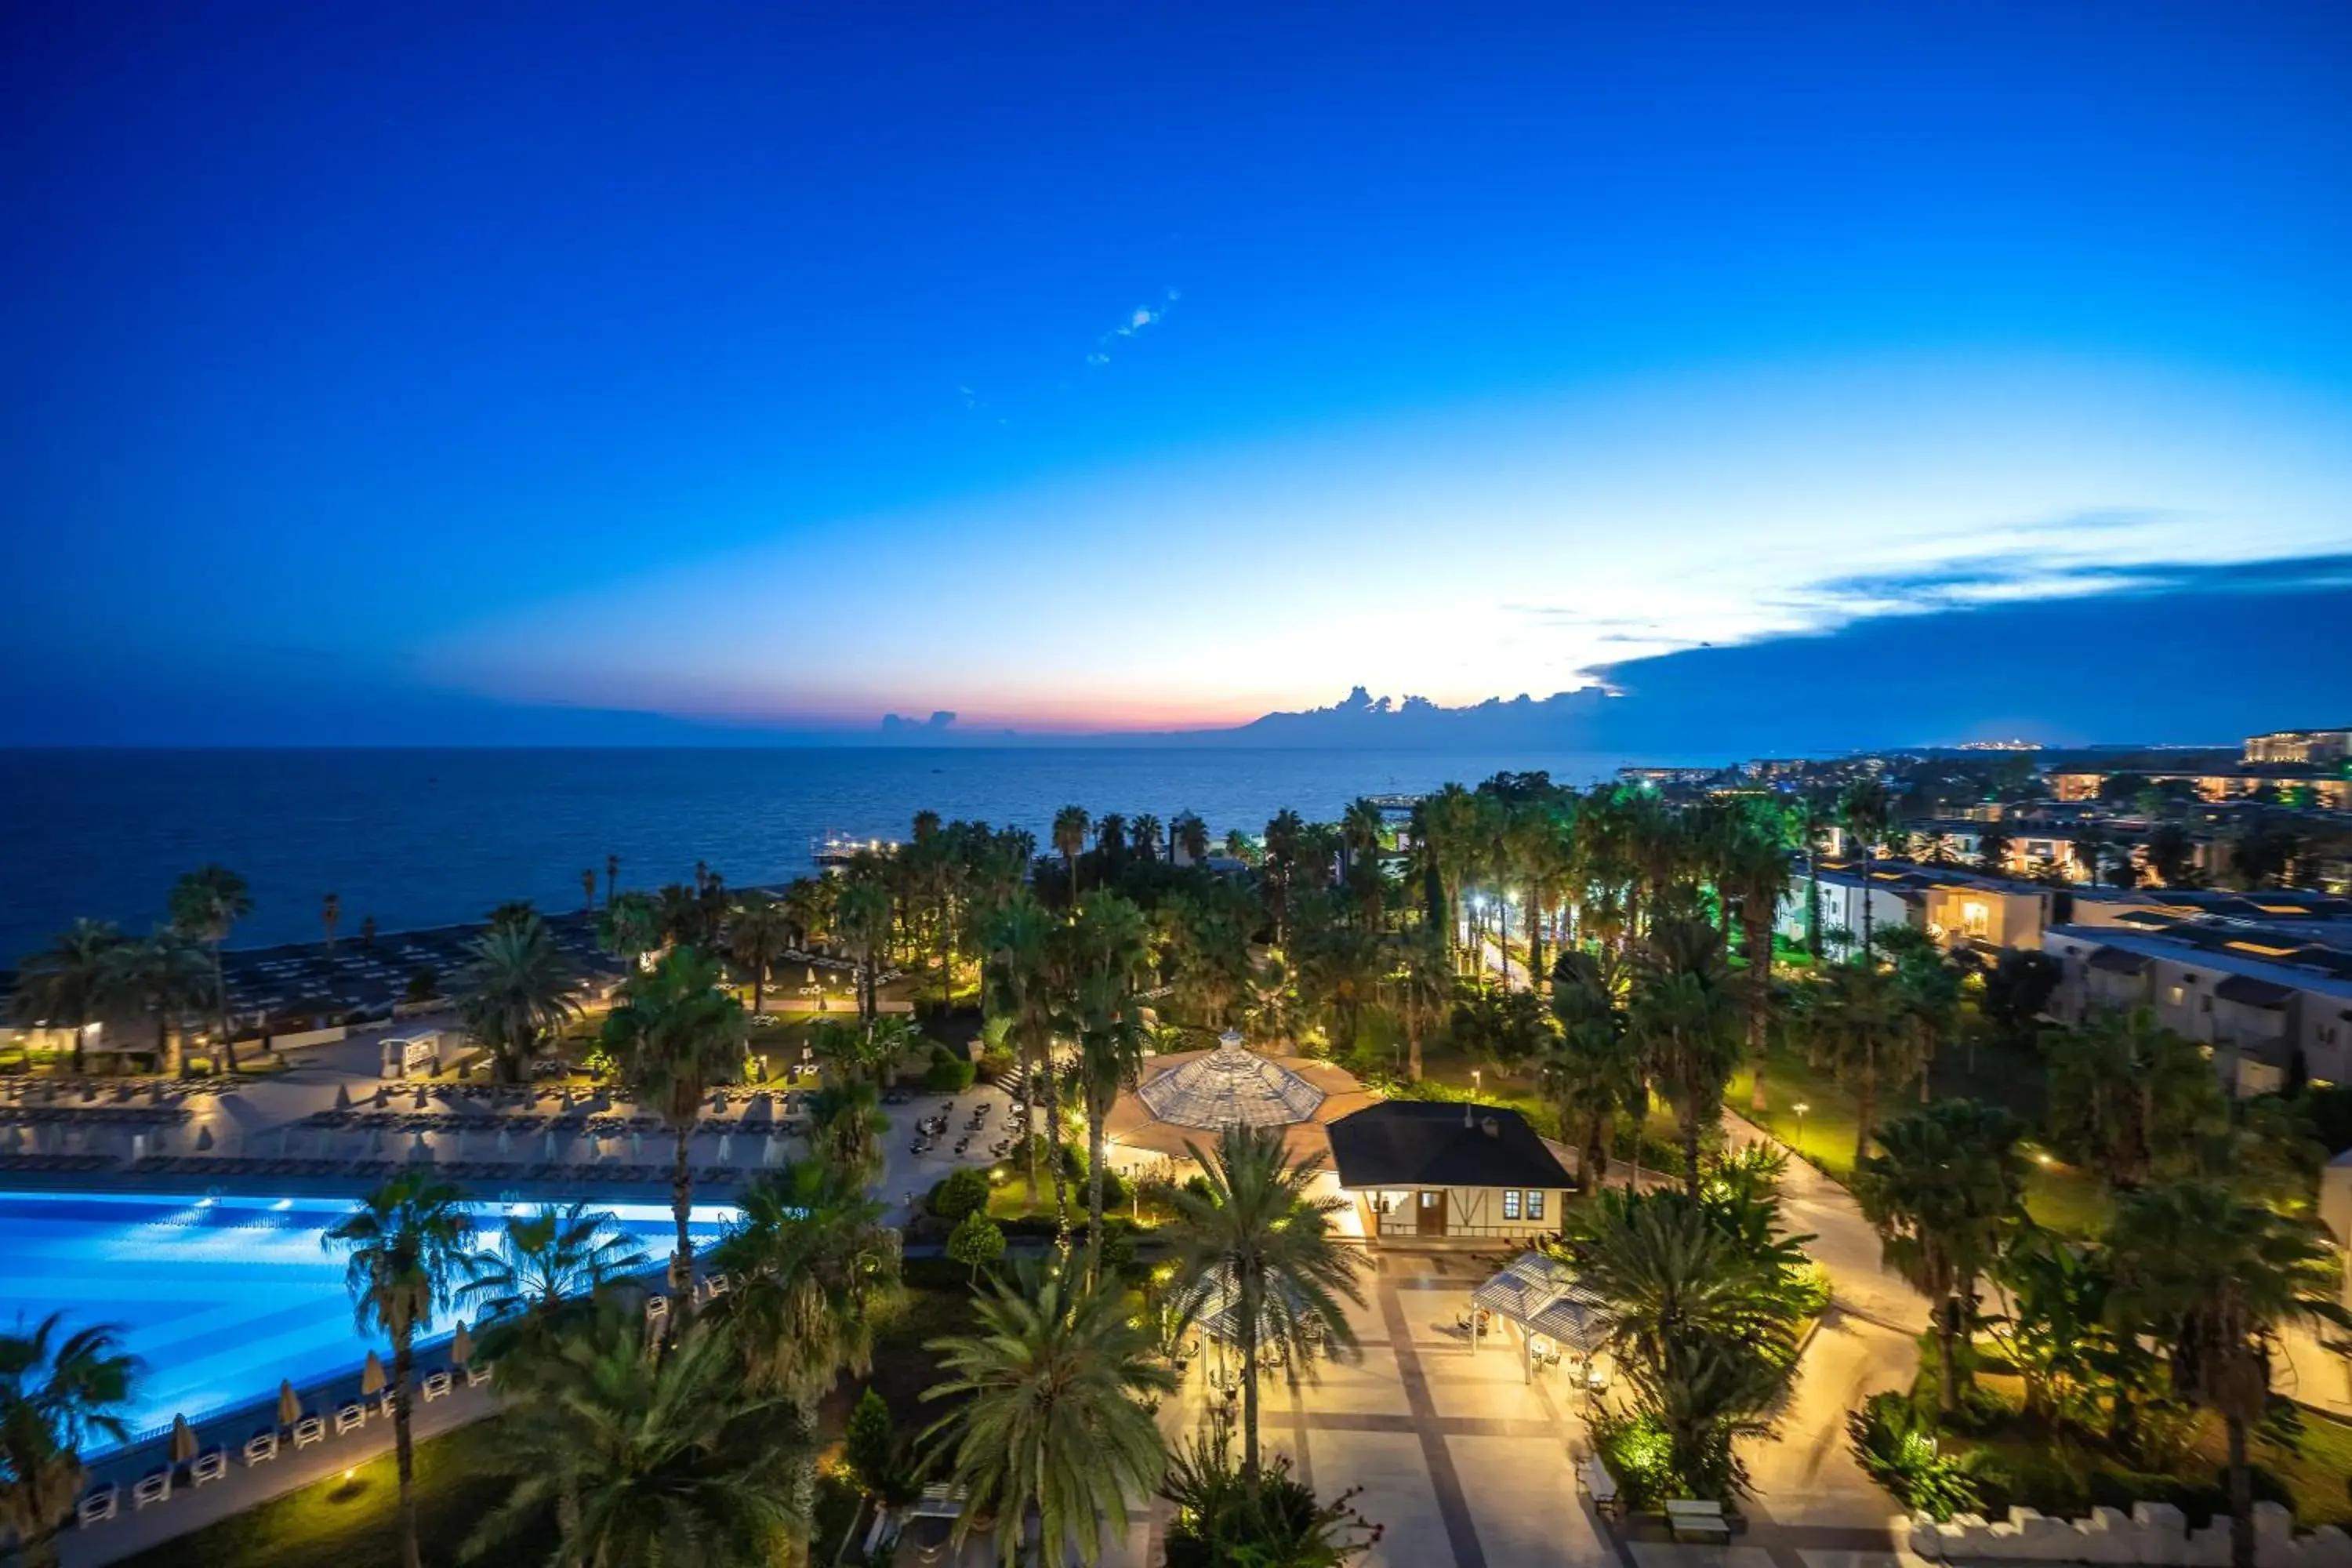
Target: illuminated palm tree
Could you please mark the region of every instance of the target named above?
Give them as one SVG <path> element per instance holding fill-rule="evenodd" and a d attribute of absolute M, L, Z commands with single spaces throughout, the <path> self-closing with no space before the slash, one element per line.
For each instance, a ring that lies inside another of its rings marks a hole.
<path fill-rule="evenodd" d="M 669 1270 L 676 1314 L 689 1315 L 692 1307 L 693 1254 L 689 1227 L 693 1186 L 689 1155 L 706 1097 L 713 1086 L 738 1077 L 743 1059 L 744 1016 L 739 1000 L 723 989 L 719 963 L 690 948 L 675 948 L 650 971 L 631 977 L 604 1026 L 604 1039 L 640 1100 L 651 1102 L 674 1136 L 672 1205 L 676 1240 Z"/>
<path fill-rule="evenodd" d="M 1765 1080 L 1767 1030 L 1770 999 L 1773 925 L 1790 880 L 1790 858 L 1777 811 L 1744 813 L 1728 837 L 1721 865 L 1719 891 L 1737 904 L 1745 957 L 1746 1047 L 1753 1075 L 1750 1100 L 1751 1110 L 1766 1109 Z"/>
<path fill-rule="evenodd" d="M 79 918 L 46 949 L 25 959 L 19 966 L 13 1000 L 19 1019 L 50 1028 L 66 1028 L 71 1032 L 70 1063 L 76 1076 L 84 1070 L 84 1037 L 89 1025 L 100 1022 L 113 973 L 110 955 L 127 941 L 114 923 Z"/>
<path fill-rule="evenodd" d="M 608 898 L 598 923 L 598 941 L 605 950 L 623 961 L 625 972 L 636 972 L 644 956 L 659 949 L 664 943 L 660 909 L 650 895 L 634 890 Z"/>
<path fill-rule="evenodd" d="M 647 1260 L 632 1235 L 621 1227 L 612 1214 L 576 1200 L 568 1205 L 543 1205 L 530 1212 L 508 1215 L 472 1277 L 457 1292 L 458 1298 L 491 1320 L 552 1330 L 571 1314 L 592 1305 L 594 1296 L 608 1283 L 645 1268 Z"/>
<path fill-rule="evenodd" d="M 990 1015 L 1008 1020 L 1017 1053 L 1024 1093 L 1039 1106 L 1052 1164 L 1058 1235 L 1066 1233 L 1066 1191 L 1061 1159 L 1061 1134 L 1053 1058 L 1053 1031 L 1056 999 L 1055 931 L 1059 922 L 1030 892 L 1021 889 L 992 919 L 986 931 L 985 997 Z M 1026 1142 L 1027 1202 L 1034 1207 L 1038 1200 L 1038 1139 L 1033 1135 Z"/>
<path fill-rule="evenodd" d="M 1638 1044 L 1629 1031 L 1608 956 L 1572 951 L 1562 954 L 1554 968 L 1550 1006 L 1561 1027 L 1534 1062 L 1539 1084 L 1561 1118 L 1563 1135 L 1572 1137 L 1581 1129 L 1580 1175 L 1585 1191 L 1596 1190 L 1605 1177 L 1612 1132 L 1620 1115 L 1636 1118 L 1636 1138 L 1647 1097 Z"/>
<path fill-rule="evenodd" d="M 923 1392 L 924 1400 L 957 1398 L 960 1405 L 926 1433 L 929 1457 L 947 1460 L 950 1483 L 969 1496 L 953 1531 L 959 1552 L 978 1520 L 995 1518 L 999 1563 L 1065 1561 L 1072 1550 L 1089 1566 L 1100 1556 L 1105 1524 L 1115 1538 L 1129 1529 L 1130 1502 L 1150 1498 L 1166 1474 L 1167 1451 L 1146 1400 L 1173 1391 L 1176 1379 L 1156 1355 L 1157 1336 L 1130 1308 L 1124 1285 L 1109 1280 L 1089 1287 L 1073 1274 L 1023 1262 L 975 1302 L 976 1331 L 929 1342 L 927 1348 L 941 1352 L 947 1380 Z M 1043 1540 L 1030 1541 L 1033 1511 Z"/>
<path fill-rule="evenodd" d="M 455 990 L 458 1014 L 468 1028 L 491 1052 L 494 1070 L 500 1082 L 517 1082 L 545 1044 L 582 1010 L 575 991 L 578 974 L 542 921 L 534 913 L 519 923 L 491 923 L 473 939 L 468 963 L 456 976 Z"/>
<path fill-rule="evenodd" d="M 1849 785 L 1839 801 L 1840 820 L 1854 839 L 1862 865 L 1861 931 L 1864 964 L 1868 965 L 1873 960 L 1873 916 L 1872 877 L 1876 843 L 1886 831 L 1891 816 L 1891 802 L 1885 787 L 1874 779 L 1858 779 Z"/>
<path fill-rule="evenodd" d="M 833 922 L 835 937 L 857 964 L 860 1019 L 870 1022 L 877 1014 L 878 969 L 888 948 L 894 916 L 893 900 L 877 864 L 853 868 L 835 896 Z"/>
<path fill-rule="evenodd" d="M 1879 1089 L 1883 1081 L 1905 1082 L 1917 1068 L 1916 1037 L 1908 1026 L 1895 980 L 1890 973 L 1874 969 L 1843 965 L 1832 970 L 1811 996 L 1807 1021 L 1840 1078 L 1853 1085 L 1856 1100 L 1857 1127 L 1853 1158 L 1857 1163 L 1868 1154 Z"/>
<path fill-rule="evenodd" d="M 1699 1148 L 1704 1131 L 1720 1122 L 1724 1086 L 1736 1068 L 1740 1051 L 1731 980 L 1705 920 L 1676 916 L 1654 918 L 1650 931 L 1650 948 L 1641 963 L 1628 1016 L 1628 1030 L 1639 1047 L 1645 1073 L 1675 1109 L 1683 1150 L 1685 1186 L 1696 1197 L 1700 1185 Z"/>
<path fill-rule="evenodd" d="M 0 1539 L 12 1537 L 26 1568 L 54 1568 L 58 1560 L 58 1533 L 70 1517 L 87 1479 L 80 1449 L 94 1437 L 103 1447 L 122 1445 L 131 1435 L 122 1413 L 142 1367 L 136 1358 L 122 1351 L 113 1325 L 93 1325 L 58 1338 L 64 1314 L 53 1312 L 27 1333 L 20 1321 L 14 1331 L 0 1333 Z"/>
<path fill-rule="evenodd" d="M 116 943 L 104 952 L 101 987 L 102 999 L 131 1006 L 154 1019 L 156 1051 L 167 1069 L 187 1077 L 189 1068 L 183 1027 L 189 1011 L 201 1006 L 210 993 L 211 969 L 204 951 L 175 928 L 159 925 L 145 940 Z"/>
<path fill-rule="evenodd" d="M 345 1282 L 361 1335 L 385 1333 L 394 1345 L 392 1388 L 402 1562 L 405 1568 L 419 1568 L 418 1533 L 414 1492 L 410 1395 L 415 1335 L 431 1331 L 436 1312 L 474 1268 L 473 1224 L 455 1186 L 416 1171 L 397 1175 L 362 1200 L 356 1208 L 321 1236 L 323 1247 L 346 1258 Z"/>
<path fill-rule="evenodd" d="M 738 966 L 751 974 L 753 990 L 753 1015 L 758 1016 L 764 1012 L 764 989 L 772 965 L 786 947 L 791 921 L 776 900 L 763 892 L 746 896 L 735 908 L 728 923 L 727 937 L 730 955 Z"/>
<path fill-rule="evenodd" d="M 1270 1334 L 1294 1383 L 1321 1346 L 1353 1347 L 1356 1338 L 1340 1302 L 1365 1302 L 1356 1278 L 1363 1255 L 1334 1242 L 1329 1217 L 1345 1201 L 1311 1193 L 1325 1161 L 1318 1152 L 1293 1163 L 1281 1128 L 1228 1125 L 1211 1152 L 1186 1143 L 1206 1190 L 1180 1189 L 1173 1194 L 1179 1215 L 1172 1234 L 1181 1278 L 1216 1284 L 1232 1295 L 1243 1370 L 1244 1473 L 1255 1480 L 1260 1470 L 1257 1371 L 1262 1335 Z"/>

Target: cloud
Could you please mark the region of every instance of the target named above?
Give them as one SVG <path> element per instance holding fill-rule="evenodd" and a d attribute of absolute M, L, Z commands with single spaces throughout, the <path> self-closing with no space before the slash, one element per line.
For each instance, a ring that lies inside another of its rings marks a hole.
<path fill-rule="evenodd" d="M 1116 340 L 1134 338 L 1144 331 L 1165 321 L 1181 296 L 1178 288 L 1165 288 L 1160 300 L 1136 306 L 1121 322 L 1097 337 L 1095 349 L 1087 353 L 1086 362 L 1089 367 L 1098 367 L 1111 363 L 1110 350 Z"/>
<path fill-rule="evenodd" d="M 1792 607 L 1842 608 L 1851 613 L 1885 614 L 1955 609 L 1996 603 L 2105 595 L 2310 590 L 2352 584 L 2352 552 L 2237 562 L 2061 562 L 2033 551 L 2005 551 L 1919 568 L 1839 575 L 1812 582 L 1783 603 Z"/>

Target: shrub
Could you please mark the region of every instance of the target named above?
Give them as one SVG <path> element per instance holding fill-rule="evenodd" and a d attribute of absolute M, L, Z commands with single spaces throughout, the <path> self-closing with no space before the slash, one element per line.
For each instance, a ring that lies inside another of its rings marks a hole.
<path fill-rule="evenodd" d="M 1976 1510 L 1983 1507 L 1983 1484 L 1990 1477 L 1981 1451 L 1969 1449 L 1955 1456 L 1943 1453 L 1931 1424 L 1906 1395 L 1891 1391 L 1871 1396 L 1861 1410 L 1847 1416 L 1849 1433 L 1857 1459 L 1864 1470 L 1908 1510 L 1927 1514 L 1937 1521 L 1948 1521 L 1956 1512 Z"/>
<path fill-rule="evenodd" d="M 927 1206 L 929 1213 L 950 1223 L 959 1222 L 972 1213 L 984 1210 L 991 1196 L 991 1184 L 981 1171 L 969 1167 L 961 1167 L 950 1173 L 935 1185 L 929 1195 Z"/>
<path fill-rule="evenodd" d="M 1004 1233 L 982 1210 L 974 1210 L 964 1216 L 950 1236 L 947 1245 L 947 1255 L 953 1261 L 966 1266 L 974 1280 L 980 1268 L 994 1263 L 1003 1257 L 1008 1246 Z"/>
<path fill-rule="evenodd" d="M 969 1089 L 976 1079 L 976 1068 L 969 1061 L 942 1053 L 934 1055 L 926 1069 L 923 1080 L 923 1088 L 929 1092 L 954 1094 Z"/>
<path fill-rule="evenodd" d="M 1674 1470 L 1672 1439 L 1663 1426 L 1650 1416 L 1610 1411 L 1594 1415 L 1589 1423 L 1595 1451 L 1617 1483 L 1622 1506 L 1630 1511 L 1647 1511 L 1660 1507 L 1666 1499 L 1684 1494 Z"/>
<path fill-rule="evenodd" d="M 869 1385 L 853 1409 L 845 1430 L 844 1449 L 845 1463 L 860 1488 L 870 1496 L 886 1496 L 895 1489 L 897 1466 L 894 1436 L 889 1408 L 878 1391 Z"/>

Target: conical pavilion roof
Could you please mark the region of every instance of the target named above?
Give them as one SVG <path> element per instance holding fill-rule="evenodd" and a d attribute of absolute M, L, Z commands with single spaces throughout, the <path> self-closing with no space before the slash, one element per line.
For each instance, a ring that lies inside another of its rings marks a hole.
<path fill-rule="evenodd" d="M 1139 1098 L 1157 1119 L 1169 1123 L 1214 1131 L 1229 1125 L 1270 1126 L 1310 1120 L 1326 1098 L 1325 1091 L 1294 1071 L 1245 1048 L 1238 1033 L 1226 1033 L 1216 1049 L 1163 1071 L 1140 1086 Z"/>

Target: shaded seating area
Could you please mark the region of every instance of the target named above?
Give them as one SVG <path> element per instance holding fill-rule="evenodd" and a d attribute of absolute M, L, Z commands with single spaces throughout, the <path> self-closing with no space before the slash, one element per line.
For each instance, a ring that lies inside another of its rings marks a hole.
<path fill-rule="evenodd" d="M 1591 1356 L 1606 1344 L 1612 1325 L 1605 1300 L 1579 1283 L 1571 1268 L 1559 1259 L 1535 1251 L 1518 1257 L 1475 1289 L 1472 1316 L 1467 1323 L 1474 1352 L 1496 1319 L 1518 1327 L 1523 1371 L 1530 1382 L 1538 1369 L 1556 1364 L 1566 1355 L 1582 1365 L 1588 1385 L 1592 1385 Z"/>

